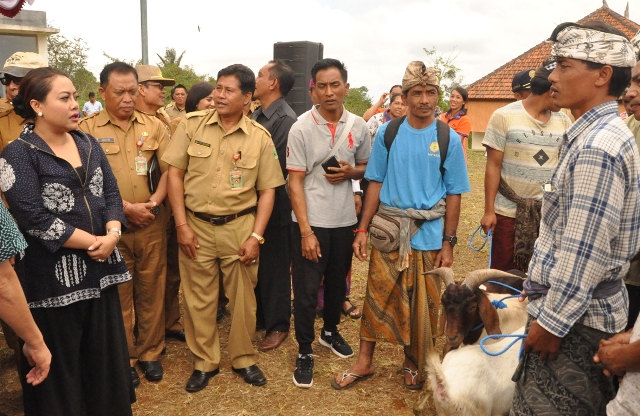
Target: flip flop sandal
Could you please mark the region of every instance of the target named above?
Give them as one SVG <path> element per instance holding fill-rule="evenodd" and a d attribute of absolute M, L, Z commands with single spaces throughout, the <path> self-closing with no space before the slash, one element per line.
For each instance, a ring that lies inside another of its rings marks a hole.
<path fill-rule="evenodd" d="M 363 375 L 363 376 L 351 373 L 348 373 L 346 369 L 342 376 L 341 383 L 348 377 L 354 378 L 353 382 L 345 386 L 340 386 L 335 380 L 335 378 L 331 380 L 331 385 L 334 389 L 339 390 L 345 390 L 350 388 L 362 381 L 369 379 L 373 377 L 374 373 L 367 375 Z"/>
<path fill-rule="evenodd" d="M 344 316 L 349 316 L 351 319 L 356 320 L 362 317 L 362 312 L 358 312 L 357 314 L 352 314 L 352 312 L 359 308 L 358 307 L 352 304 L 352 306 L 348 309 L 345 311 L 343 308 L 341 311 Z M 351 303 L 349 299 L 350 298 L 345 298 L 345 302 L 347 302 Z"/>
<path fill-rule="evenodd" d="M 411 383 L 415 383 L 418 372 L 417 370 L 412 370 L 408 367 L 404 367 L 403 370 L 405 373 L 409 373 L 411 377 Z M 407 389 L 412 390 L 420 390 L 422 389 L 424 385 L 424 381 L 421 382 L 417 384 L 415 384 L 404 384 Z"/>

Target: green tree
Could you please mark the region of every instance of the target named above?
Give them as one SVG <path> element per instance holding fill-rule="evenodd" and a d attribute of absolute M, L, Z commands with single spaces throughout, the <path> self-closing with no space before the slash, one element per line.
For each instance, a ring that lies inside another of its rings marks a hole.
<path fill-rule="evenodd" d="M 97 92 L 98 86 L 98 81 L 93 73 L 86 69 L 89 48 L 84 40 L 76 37 L 71 40 L 60 34 L 53 34 L 47 38 L 49 61 L 49 66 L 60 70 L 68 74 L 76 89 L 80 103 L 80 107 L 88 98 L 88 93 L 92 91 Z"/>
<path fill-rule="evenodd" d="M 344 100 L 344 105 L 347 110 L 357 115 L 362 116 L 366 110 L 372 106 L 372 98 L 368 95 L 369 89 L 365 86 L 354 88 L 350 88 L 348 94 Z"/>
<path fill-rule="evenodd" d="M 77 37 L 71 40 L 58 33 L 48 36 L 47 43 L 49 58 L 49 66 L 60 70 L 71 76 L 78 70 L 87 66 L 87 54 L 89 49 L 85 41 Z"/>
<path fill-rule="evenodd" d="M 166 47 L 164 57 L 157 53 L 156 54 L 160 60 L 156 65 L 161 70 L 163 77 L 174 79 L 176 83 L 184 85 L 189 89 L 197 82 L 206 81 L 215 84 L 215 78 L 207 74 L 199 75 L 192 66 L 187 65 L 181 66 L 181 62 L 186 52 L 184 50 L 179 56 L 174 48 Z M 115 57 L 103 52 L 103 55 L 111 62 L 121 61 L 135 67 L 142 64 L 141 60 L 136 61 L 123 59 Z M 171 100 L 170 92 L 171 87 L 166 87 L 165 103 L 168 104 Z"/>
<path fill-rule="evenodd" d="M 453 63 L 459 54 L 455 50 L 455 46 L 448 55 L 438 54 L 436 48 L 432 47 L 431 49 L 423 48 L 428 57 L 428 66 L 435 67 L 441 71 L 440 78 L 441 89 L 443 93 L 438 101 L 438 105 L 443 111 L 447 110 L 449 106 L 448 101 L 451 92 L 456 86 L 461 85 L 462 79 L 460 75 L 460 69 Z"/>
<path fill-rule="evenodd" d="M 107 63 L 119 62 L 123 62 L 130 65 L 134 67 L 142 64 L 142 60 L 138 58 L 138 61 L 122 59 L 110 55 L 103 51 L 103 56 L 107 58 L 110 61 Z"/>
<path fill-rule="evenodd" d="M 184 50 L 179 56 L 174 48 L 166 47 L 164 57 L 157 53 L 156 54 L 161 61 L 156 64 L 161 70 L 164 77 L 175 79 L 176 83 L 185 85 L 189 90 L 195 83 L 205 81 L 215 84 L 216 82 L 215 78 L 207 74 L 199 75 L 192 66 L 187 65 L 181 66 L 181 62 L 186 52 Z M 165 102 L 168 103 L 172 100 L 168 92 L 165 97 Z"/>
<path fill-rule="evenodd" d="M 182 59 L 186 51 L 183 51 L 178 57 L 175 48 L 165 47 L 165 53 L 164 57 L 156 53 L 156 54 L 161 61 L 163 67 L 174 64 L 179 67 Z"/>

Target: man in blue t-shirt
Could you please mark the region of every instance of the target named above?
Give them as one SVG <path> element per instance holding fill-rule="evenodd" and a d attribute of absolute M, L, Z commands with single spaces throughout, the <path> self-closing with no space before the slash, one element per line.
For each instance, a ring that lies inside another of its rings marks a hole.
<path fill-rule="evenodd" d="M 462 146 L 458 136 L 452 129 L 443 172 L 439 171 L 441 160 L 434 113 L 440 94 L 438 71 L 416 60 L 408 65 L 402 82 L 403 100 L 407 105 L 407 116 L 400 126 L 389 153 L 386 148 L 384 136 L 388 123 L 379 128 L 364 177 L 369 180 L 364 210 L 353 246 L 356 257 L 365 261 L 367 247 L 366 230 L 377 211 L 395 217 L 402 226 L 418 229 L 413 235 L 406 230 L 400 232 L 400 249 L 387 253 L 372 247 L 367 290 L 360 332 L 360 350 L 358 361 L 350 369 L 338 374 L 332 382 L 334 388 L 340 390 L 348 388 L 372 376 L 374 372 L 372 361 L 376 341 L 386 341 L 405 346 L 405 358 L 403 366 L 405 387 L 416 390 L 424 385 L 426 352 L 433 347 L 431 328 L 436 328 L 440 302 L 440 285 L 432 276 L 423 277 L 422 273 L 437 267 L 451 266 L 453 262 L 453 246 L 457 243 L 456 232 L 459 219 L 461 194 L 471 191 Z"/>

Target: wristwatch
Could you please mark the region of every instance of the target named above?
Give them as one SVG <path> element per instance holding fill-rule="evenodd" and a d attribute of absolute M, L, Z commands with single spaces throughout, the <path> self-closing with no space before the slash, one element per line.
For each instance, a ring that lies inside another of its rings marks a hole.
<path fill-rule="evenodd" d="M 356 195 L 363 196 L 363 191 L 361 190 L 359 191 L 355 191 L 353 192 L 355 196 Z"/>
<path fill-rule="evenodd" d="M 259 243 L 260 244 L 264 244 L 265 240 L 263 237 L 254 232 L 251 235 L 251 237 L 253 237 L 257 239 Z"/>
<path fill-rule="evenodd" d="M 115 228 L 115 227 L 107 230 L 107 234 L 114 234 L 117 238 L 118 242 L 120 239 L 121 235 L 121 231 L 119 228 Z"/>
<path fill-rule="evenodd" d="M 452 249 L 457 243 L 457 241 L 458 241 L 456 236 L 443 236 L 443 242 L 448 241 L 451 245 Z"/>

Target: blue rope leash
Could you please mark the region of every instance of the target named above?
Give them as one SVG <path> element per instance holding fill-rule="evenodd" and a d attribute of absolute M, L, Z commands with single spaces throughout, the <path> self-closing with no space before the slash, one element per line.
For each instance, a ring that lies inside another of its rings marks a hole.
<path fill-rule="evenodd" d="M 501 282 L 490 280 L 488 280 L 487 283 L 491 283 L 505 287 L 519 294 L 521 293 L 521 290 L 519 290 L 511 286 Z"/>
<path fill-rule="evenodd" d="M 493 357 L 498 356 L 503 354 L 507 351 L 515 344 L 520 340 L 524 340 L 527 336 L 526 334 L 496 334 L 485 336 L 480 342 L 480 347 L 483 352 L 488 355 Z M 485 348 L 484 344 L 487 340 L 492 339 L 507 338 L 511 337 L 515 338 L 509 345 L 500 351 L 494 353 L 489 351 Z M 523 350 L 522 345 L 519 354 L 519 358 L 520 360 Z"/>
<path fill-rule="evenodd" d="M 488 268 L 491 268 L 492 258 L 492 240 L 491 236 L 492 236 L 491 230 L 490 228 L 486 234 L 483 233 L 482 226 L 479 226 L 472 234 L 469 240 L 469 247 L 474 251 L 478 252 L 482 250 L 486 245 L 488 240 L 489 244 L 489 257 Z M 473 242 L 474 237 L 479 233 L 480 237 L 484 240 L 480 247 L 474 247 Z"/>
<path fill-rule="evenodd" d="M 520 294 L 516 295 L 507 296 L 499 300 L 492 300 L 491 303 L 496 309 L 504 309 L 508 307 L 503 301 L 507 299 L 519 297 L 521 295 Z M 483 327 L 484 323 L 482 322 L 475 327 L 470 330 L 474 331 Z M 498 282 L 493 282 L 496 283 L 500 283 Z"/>
<path fill-rule="evenodd" d="M 513 295 L 507 296 L 499 300 L 492 300 L 491 302 L 493 306 L 497 309 L 503 309 L 507 308 L 507 306 L 503 301 L 507 299 L 520 297 L 520 294 L 516 295 Z"/>

